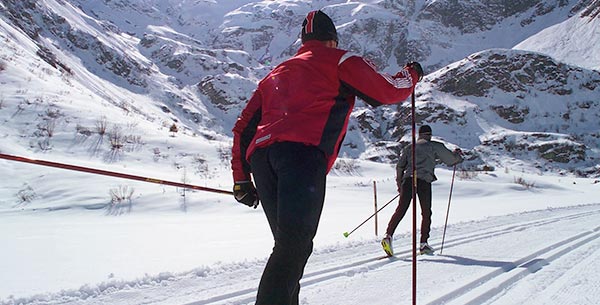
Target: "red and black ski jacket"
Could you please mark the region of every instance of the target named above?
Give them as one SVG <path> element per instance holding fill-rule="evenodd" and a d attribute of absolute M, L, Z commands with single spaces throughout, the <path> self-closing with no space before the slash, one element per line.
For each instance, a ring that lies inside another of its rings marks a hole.
<path fill-rule="evenodd" d="M 234 182 L 251 181 L 251 171 L 248 161 L 254 150 L 278 142 L 296 142 L 319 147 L 328 159 L 328 171 L 330 170 L 337 156 L 346 131 L 349 118 L 357 96 L 372 106 L 398 103 L 409 97 L 418 78 L 414 70 L 406 68 L 394 76 L 378 73 L 372 65 L 360 57 L 339 49 L 326 47 L 323 42 L 311 40 L 304 43 L 295 56 L 280 64 L 260 81 L 256 90 L 237 120 L 233 129 L 232 167 Z"/>

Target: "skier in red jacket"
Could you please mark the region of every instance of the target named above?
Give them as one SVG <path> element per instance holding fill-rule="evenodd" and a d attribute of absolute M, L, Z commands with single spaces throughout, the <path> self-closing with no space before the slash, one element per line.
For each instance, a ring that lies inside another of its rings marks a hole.
<path fill-rule="evenodd" d="M 337 48 L 338 44 L 337 32 L 331 18 L 321 11 L 311 11 L 306 17 L 302 26 L 302 45 L 296 55 L 277 66 L 261 81 L 236 122 L 233 131 L 232 165 L 234 184 L 233 192 L 236 200 L 255 209 L 260 199 L 274 238 L 274 247 L 263 273 L 258 289 L 256 305 L 277 305 L 298 304 L 299 283 L 311 252 L 324 201 L 326 177 L 336 158 L 346 132 L 348 122 L 356 97 L 373 106 L 403 102 L 410 94 L 424 73 L 418 63 L 410 63 L 394 76 L 378 73 L 371 64 L 359 56 Z M 256 190 L 252 181 L 252 176 L 256 184 Z"/>

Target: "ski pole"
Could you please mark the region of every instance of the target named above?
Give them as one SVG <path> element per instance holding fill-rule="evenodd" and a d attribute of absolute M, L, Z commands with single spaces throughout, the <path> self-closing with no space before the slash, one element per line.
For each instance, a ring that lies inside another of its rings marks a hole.
<path fill-rule="evenodd" d="M 447 210 L 445 222 L 443 233 L 443 236 L 440 251 L 440 255 L 441 255 L 443 251 L 443 247 L 445 238 L 446 230 L 447 225 L 451 199 L 454 181 L 456 169 L 456 165 L 454 165 L 452 178 L 449 197 Z"/>
<path fill-rule="evenodd" d="M 412 139 L 411 155 L 412 161 L 412 205 L 413 203 L 412 212 L 413 216 L 412 231 L 413 231 L 412 238 L 412 304 L 416 305 L 417 291 L 417 262 L 416 258 L 417 254 L 416 236 L 417 232 L 416 226 L 417 218 L 417 207 L 416 209 L 417 201 L 417 194 L 416 196 L 417 188 L 417 180 L 416 157 L 416 117 L 415 110 L 416 106 L 415 97 L 415 91 L 413 87 L 413 91 L 411 97 L 411 117 Z"/>
<path fill-rule="evenodd" d="M 0 153 L 0 159 L 3 159 L 45 166 L 89 173 L 95 174 L 115 177 L 152 183 L 192 189 L 203 191 L 232 195 L 233 193 L 229 191 L 211 188 L 188 184 L 170 181 L 147 177 L 133 175 L 109 171 L 87 167 L 73 165 L 49 161 L 33 159 L 17 156 L 4 154 Z"/>
<path fill-rule="evenodd" d="M 399 194 L 397 194 L 397 195 L 380 208 L 374 213 L 365 220 L 350 232 L 344 232 L 343 234 L 346 238 L 355 231 L 363 225 L 369 220 L 382 210 L 384 208 L 401 195 Z"/>

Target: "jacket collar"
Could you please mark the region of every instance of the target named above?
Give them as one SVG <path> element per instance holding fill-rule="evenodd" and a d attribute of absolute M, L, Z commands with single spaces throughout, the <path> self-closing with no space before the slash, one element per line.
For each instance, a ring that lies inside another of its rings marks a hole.
<path fill-rule="evenodd" d="M 314 40 L 310 40 L 303 43 L 298 52 L 298 54 L 301 53 L 308 51 L 306 50 L 321 48 L 326 48 L 326 47 L 323 42 L 323 41 Z"/>

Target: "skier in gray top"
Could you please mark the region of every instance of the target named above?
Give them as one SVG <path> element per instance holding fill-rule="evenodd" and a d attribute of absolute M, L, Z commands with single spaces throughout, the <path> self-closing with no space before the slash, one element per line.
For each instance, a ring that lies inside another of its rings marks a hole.
<path fill-rule="evenodd" d="M 458 148 L 451 152 L 443 143 L 431 140 L 432 134 L 431 126 L 424 125 L 419 128 L 419 137 L 416 143 L 415 160 L 417 176 L 417 194 L 420 202 L 422 219 L 421 225 L 420 248 L 420 254 L 432 254 L 434 250 L 427 243 L 429 236 L 432 212 L 431 209 L 431 182 L 437 180 L 434 171 L 437 159 L 449 166 L 463 162 L 462 153 Z M 383 248 L 387 255 L 393 255 L 392 238 L 394 231 L 408 210 L 412 196 L 412 156 L 411 149 L 412 145 L 409 145 L 402 150 L 400 158 L 396 168 L 397 173 L 396 180 L 400 195 L 399 204 L 391 218 L 388 225 L 385 236 L 381 242 Z"/>

